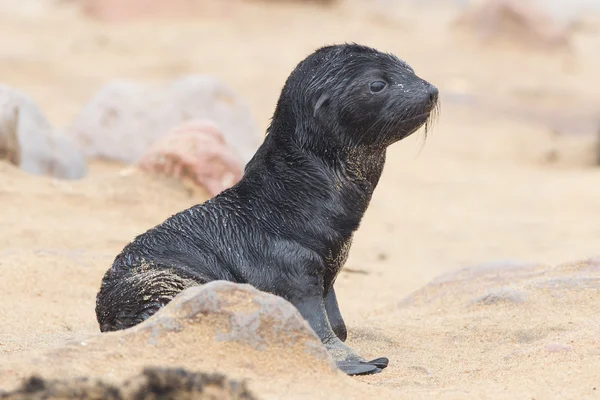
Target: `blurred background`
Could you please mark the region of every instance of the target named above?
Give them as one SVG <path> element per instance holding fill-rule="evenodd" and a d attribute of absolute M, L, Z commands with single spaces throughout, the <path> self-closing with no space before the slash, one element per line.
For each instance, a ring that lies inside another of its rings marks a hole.
<path fill-rule="evenodd" d="M 356 239 L 338 292 L 351 324 L 377 307 L 385 308 L 444 272 L 487 261 L 512 260 L 553 264 L 600 255 L 600 1 L 446 0 L 333 0 L 329 1 L 223 0 L 0 0 L 0 154 L 4 160 L 0 165 L 0 293 L 9 300 L 0 354 L 48 344 L 82 332 L 97 332 L 93 306 L 100 279 L 124 244 L 173 213 L 202 201 L 235 182 L 263 136 L 285 80 L 296 64 L 319 46 L 343 42 L 356 42 L 396 54 L 441 91 L 441 114 L 427 136 L 420 132 L 390 148 L 384 174 Z M 369 302 L 359 295 L 369 289 Z"/>

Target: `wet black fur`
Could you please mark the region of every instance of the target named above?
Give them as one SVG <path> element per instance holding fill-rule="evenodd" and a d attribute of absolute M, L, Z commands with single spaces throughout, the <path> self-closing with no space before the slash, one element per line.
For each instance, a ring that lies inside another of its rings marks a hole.
<path fill-rule="evenodd" d="M 353 234 L 359 226 L 383 170 L 387 146 L 413 133 L 426 122 L 437 104 L 437 89 L 414 74 L 412 68 L 394 56 L 355 44 L 322 47 L 302 61 L 291 74 L 283 89 L 264 142 L 246 167 L 244 176 L 237 184 L 204 203 L 180 212 L 136 238 L 116 258 L 112 267 L 105 275 L 97 299 L 96 313 L 102 331 L 124 329 L 143 321 L 188 286 L 219 280 L 248 283 L 261 290 L 281 296 L 296 306 L 325 342 L 331 329 L 322 327 L 314 320 L 307 299 L 319 298 L 326 303 L 327 315 L 338 337 L 345 341 L 346 330 L 337 306 L 333 284 L 346 259 Z M 382 92 L 372 93 L 368 84 L 380 80 L 389 84 Z"/>

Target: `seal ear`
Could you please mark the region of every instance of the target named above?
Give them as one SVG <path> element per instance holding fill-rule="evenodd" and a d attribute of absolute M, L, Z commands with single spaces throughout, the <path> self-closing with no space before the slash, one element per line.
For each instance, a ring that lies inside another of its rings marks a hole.
<path fill-rule="evenodd" d="M 330 98 L 330 95 L 327 93 L 323 93 L 318 99 L 314 107 L 314 111 L 313 116 L 315 116 L 316 117 L 319 110 L 322 106 L 326 105 Z"/>

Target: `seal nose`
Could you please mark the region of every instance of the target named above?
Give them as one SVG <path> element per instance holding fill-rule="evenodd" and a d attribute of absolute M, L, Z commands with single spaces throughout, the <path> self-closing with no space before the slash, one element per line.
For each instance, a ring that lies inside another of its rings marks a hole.
<path fill-rule="evenodd" d="M 429 99 L 429 103 L 432 105 L 436 103 L 438 99 L 439 92 L 437 88 L 435 86 L 431 85 L 429 85 L 428 89 Z"/>

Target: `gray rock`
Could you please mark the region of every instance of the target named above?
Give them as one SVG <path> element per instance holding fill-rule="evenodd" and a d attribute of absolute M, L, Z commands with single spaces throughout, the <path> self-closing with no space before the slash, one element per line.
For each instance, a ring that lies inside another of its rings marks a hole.
<path fill-rule="evenodd" d="M 211 326 L 215 326 L 214 335 L 215 340 L 243 343 L 257 350 L 263 350 L 274 345 L 289 347 L 300 345 L 308 353 L 320 359 L 331 359 L 318 337 L 293 305 L 281 297 L 260 291 L 248 284 L 237 284 L 226 281 L 213 281 L 201 286 L 190 287 L 182 292 L 156 314 L 138 326 L 141 331 L 149 332 L 150 342 L 155 343 L 162 337 L 170 332 L 181 332 L 187 325 L 202 323 L 202 317 L 212 318 Z M 226 325 L 226 329 L 218 328 Z"/>
<path fill-rule="evenodd" d="M 0 85 L 0 158 L 5 159 L 17 166 L 23 171 L 33 174 L 50 176 L 61 179 L 79 179 L 86 175 L 87 169 L 85 160 L 73 141 L 66 136 L 54 132 L 51 125 L 36 104 L 27 96 L 19 91 L 4 85 Z"/>
<path fill-rule="evenodd" d="M 470 266 L 443 274 L 430 282 L 424 287 L 414 292 L 400 301 L 399 306 L 403 307 L 428 304 L 435 304 L 446 307 L 452 304 L 461 307 L 467 304 L 493 304 L 500 301 L 517 303 L 525 299 L 523 293 L 519 294 L 513 289 L 502 289 L 511 285 L 543 275 L 546 266 L 539 264 L 510 260 L 492 261 Z"/>
<path fill-rule="evenodd" d="M 148 85 L 125 81 L 112 81 L 101 88 L 76 117 L 69 129 L 69 134 L 75 138 L 87 157 L 109 159 L 127 163 L 136 163 L 151 145 L 176 125 L 196 119 L 207 119 L 215 123 L 223 133 L 225 140 L 241 158 L 244 165 L 253 155 L 261 141 L 247 105 L 230 89 L 212 76 L 202 75 L 190 75 L 162 85 Z"/>
<path fill-rule="evenodd" d="M 513 288 L 507 287 L 500 287 L 502 288 L 491 289 L 485 294 L 472 299 L 469 304 L 492 305 L 505 303 L 506 304 L 517 304 L 525 302 L 526 298 L 526 294 L 519 290 Z"/>
<path fill-rule="evenodd" d="M 401 300 L 399 304 L 401 308 L 427 305 L 447 309 L 467 306 L 508 304 L 517 305 L 524 303 L 532 304 L 539 303 L 542 298 L 552 302 L 558 299 L 568 299 L 573 302 L 576 297 L 584 298 L 590 295 L 597 295 L 600 290 L 600 257 L 552 266 L 547 265 L 514 261 L 502 261 L 479 264 L 446 273 L 434 279 L 425 286 Z"/>

